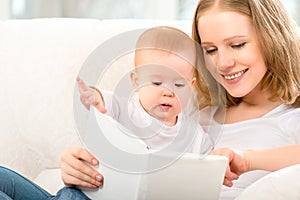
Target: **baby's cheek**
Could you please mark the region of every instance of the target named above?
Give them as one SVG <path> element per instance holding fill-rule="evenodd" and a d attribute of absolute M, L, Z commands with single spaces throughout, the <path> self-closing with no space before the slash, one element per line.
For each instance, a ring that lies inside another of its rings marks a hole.
<path fill-rule="evenodd" d="M 148 101 L 148 99 L 140 98 L 140 103 L 141 105 L 147 112 L 151 110 L 151 102 Z"/>
<path fill-rule="evenodd" d="M 186 108 L 189 101 L 190 95 L 191 95 L 191 91 L 189 89 L 188 91 L 182 92 L 177 93 L 176 98 L 177 96 L 177 101 L 182 112 L 185 108 Z"/>
<path fill-rule="evenodd" d="M 179 97 L 181 96 L 175 96 L 177 97 L 176 100 L 176 105 L 177 109 L 181 111 L 185 108 L 187 103 L 186 99 L 187 98 L 183 96 Z"/>

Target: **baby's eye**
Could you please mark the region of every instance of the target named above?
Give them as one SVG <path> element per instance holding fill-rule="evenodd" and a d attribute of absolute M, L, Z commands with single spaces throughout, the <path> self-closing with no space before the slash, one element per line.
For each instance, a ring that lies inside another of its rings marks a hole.
<path fill-rule="evenodd" d="M 158 86 L 162 84 L 162 82 L 160 81 L 152 81 L 152 85 L 153 84 Z"/>
<path fill-rule="evenodd" d="M 186 85 L 182 83 L 175 83 L 174 85 L 177 87 L 184 87 Z"/>

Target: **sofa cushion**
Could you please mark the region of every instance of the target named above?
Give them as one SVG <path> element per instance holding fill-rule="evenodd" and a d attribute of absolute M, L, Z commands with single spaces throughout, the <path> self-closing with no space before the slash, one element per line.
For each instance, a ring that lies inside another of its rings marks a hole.
<path fill-rule="evenodd" d="M 260 179 L 251 185 L 242 192 L 235 200 L 247 200 L 251 199 L 260 200 L 300 200 L 300 164 L 292 166 L 287 167 L 269 174 Z"/>
<path fill-rule="evenodd" d="M 56 194 L 58 191 L 60 189 L 64 187 L 64 184 L 61 178 L 61 172 L 60 168 L 55 168 L 53 169 L 47 169 L 42 171 L 34 180 L 34 182 L 40 186 L 45 189 L 50 193 L 52 194 Z"/>

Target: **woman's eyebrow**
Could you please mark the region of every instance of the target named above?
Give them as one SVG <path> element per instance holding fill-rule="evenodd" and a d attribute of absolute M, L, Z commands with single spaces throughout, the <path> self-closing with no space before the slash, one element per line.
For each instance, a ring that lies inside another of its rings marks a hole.
<path fill-rule="evenodd" d="M 223 41 L 225 42 L 235 39 L 241 39 L 246 37 L 246 35 L 235 35 L 224 39 Z M 201 41 L 201 45 L 213 45 L 214 43 L 206 41 Z"/>

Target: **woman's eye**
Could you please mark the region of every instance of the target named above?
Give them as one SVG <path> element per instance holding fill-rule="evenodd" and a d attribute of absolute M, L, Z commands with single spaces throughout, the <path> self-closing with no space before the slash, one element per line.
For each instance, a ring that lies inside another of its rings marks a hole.
<path fill-rule="evenodd" d="M 232 45 L 232 48 L 236 48 L 237 49 L 241 48 L 245 46 L 246 42 L 243 42 L 238 44 Z"/>
<path fill-rule="evenodd" d="M 158 86 L 162 84 L 162 82 L 160 81 L 152 81 L 152 85 L 153 84 Z"/>
<path fill-rule="evenodd" d="M 215 49 L 209 49 L 205 50 L 206 52 L 206 54 L 214 54 L 212 53 L 216 52 L 217 49 L 213 48 Z"/>

